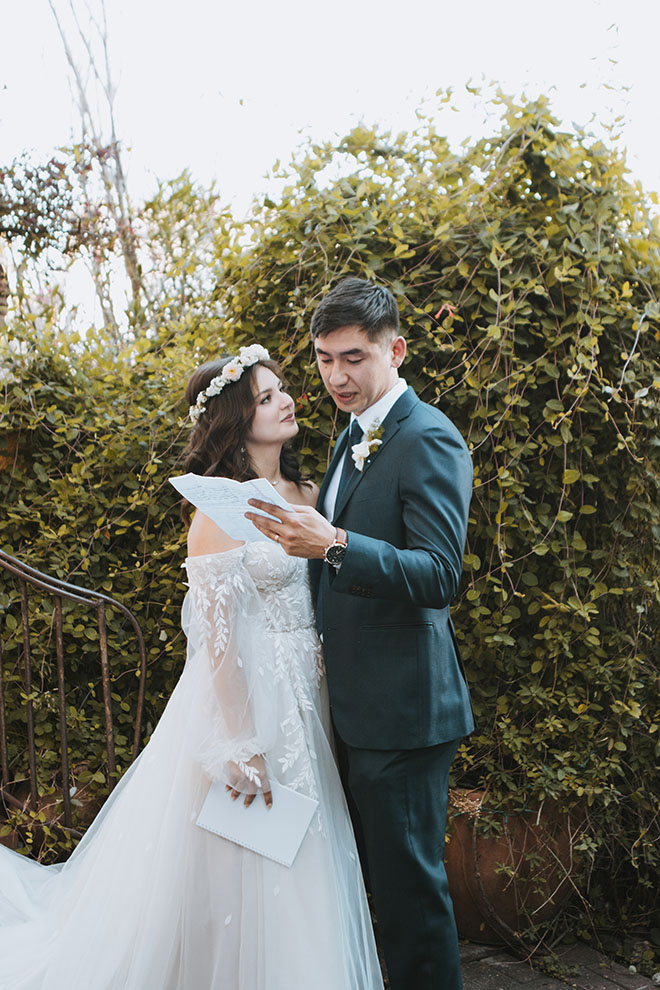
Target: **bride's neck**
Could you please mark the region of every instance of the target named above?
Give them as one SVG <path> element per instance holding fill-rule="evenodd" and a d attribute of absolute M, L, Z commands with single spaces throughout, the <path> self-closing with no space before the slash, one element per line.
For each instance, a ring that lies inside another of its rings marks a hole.
<path fill-rule="evenodd" d="M 274 447 L 254 447 L 248 444 L 247 447 L 247 453 L 252 467 L 257 476 L 265 478 L 272 483 L 278 483 L 282 478 L 280 467 L 281 444 Z"/>

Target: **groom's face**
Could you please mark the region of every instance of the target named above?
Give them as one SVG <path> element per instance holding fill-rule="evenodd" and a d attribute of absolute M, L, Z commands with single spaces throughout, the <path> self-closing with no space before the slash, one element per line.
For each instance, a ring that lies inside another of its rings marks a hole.
<path fill-rule="evenodd" d="M 357 326 L 347 326 L 316 338 L 314 343 L 319 371 L 326 387 L 336 404 L 341 410 L 358 415 L 372 405 L 395 385 L 398 377 L 398 369 L 405 355 L 406 347 L 404 337 L 386 337 L 376 341 L 370 340 L 367 334 Z"/>

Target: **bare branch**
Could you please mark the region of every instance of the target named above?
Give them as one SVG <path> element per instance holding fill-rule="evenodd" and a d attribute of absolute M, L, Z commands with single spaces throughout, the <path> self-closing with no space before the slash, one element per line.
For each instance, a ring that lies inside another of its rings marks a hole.
<path fill-rule="evenodd" d="M 87 139 L 96 153 L 96 160 L 101 173 L 106 199 L 105 204 L 112 218 L 121 251 L 122 260 L 130 283 L 133 309 L 140 309 L 142 296 L 146 294 L 138 258 L 137 241 L 134 231 L 135 226 L 117 132 L 114 108 L 116 89 L 113 83 L 109 50 L 107 18 L 105 0 L 99 0 L 101 19 L 97 19 L 88 2 L 86 7 L 90 23 L 97 35 L 102 49 L 102 66 L 100 67 L 89 30 L 82 25 L 74 0 L 69 0 L 69 5 L 77 33 L 86 53 L 88 74 L 87 80 L 74 56 L 61 19 L 56 10 L 54 0 L 47 0 L 56 23 L 75 85 L 81 120 L 83 140 Z M 118 326 L 97 259 L 92 259 L 91 269 L 97 292 L 106 320 L 111 313 L 111 327 L 118 333 Z M 105 101 L 108 116 L 109 140 L 102 139 L 103 123 L 90 105 L 87 82 L 91 74 Z"/>

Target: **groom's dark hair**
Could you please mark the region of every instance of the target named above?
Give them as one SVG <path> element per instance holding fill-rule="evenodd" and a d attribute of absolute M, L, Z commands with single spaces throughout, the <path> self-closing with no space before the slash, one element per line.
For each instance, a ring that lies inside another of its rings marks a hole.
<path fill-rule="evenodd" d="M 370 340 L 378 340 L 385 337 L 393 337 L 399 335 L 399 315 L 397 305 L 391 292 L 387 288 L 359 278 L 351 277 L 341 281 L 324 297 L 315 312 L 311 322 L 310 332 L 313 340 L 347 326 L 356 326 L 366 333 Z"/>

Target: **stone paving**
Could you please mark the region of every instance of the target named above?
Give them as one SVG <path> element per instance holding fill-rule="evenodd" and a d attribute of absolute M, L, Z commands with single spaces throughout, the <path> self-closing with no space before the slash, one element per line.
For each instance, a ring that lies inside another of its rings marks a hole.
<path fill-rule="evenodd" d="M 521 961 L 500 948 L 471 944 L 461 945 L 461 954 L 464 990 L 519 990 L 566 990 L 566 986 L 580 990 L 657 990 L 658 984 L 643 976 L 631 973 L 624 967 L 612 962 L 604 956 L 588 946 L 581 944 L 571 946 L 557 952 L 560 965 L 567 967 L 567 974 L 562 980 L 534 969 L 525 961 Z"/>

